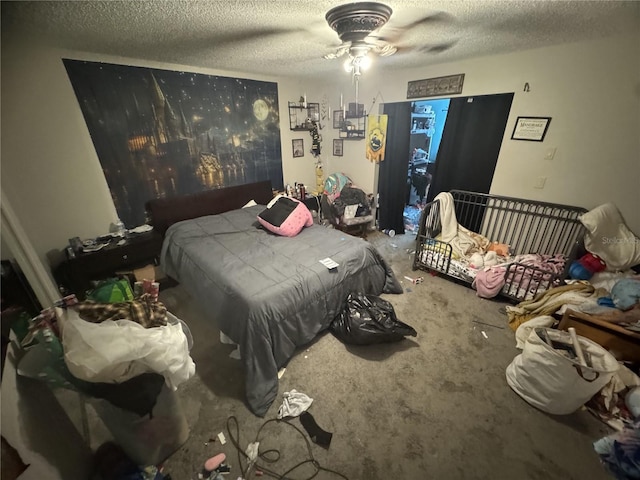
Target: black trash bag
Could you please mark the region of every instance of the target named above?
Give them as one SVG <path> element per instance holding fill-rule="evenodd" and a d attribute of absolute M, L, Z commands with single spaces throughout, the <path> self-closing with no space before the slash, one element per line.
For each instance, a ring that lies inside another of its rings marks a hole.
<path fill-rule="evenodd" d="M 397 319 L 393 306 L 387 301 L 377 296 L 358 293 L 349 295 L 344 309 L 331 323 L 329 329 L 336 337 L 346 344 L 363 345 L 399 341 L 408 336 L 417 336 L 415 329 Z"/>

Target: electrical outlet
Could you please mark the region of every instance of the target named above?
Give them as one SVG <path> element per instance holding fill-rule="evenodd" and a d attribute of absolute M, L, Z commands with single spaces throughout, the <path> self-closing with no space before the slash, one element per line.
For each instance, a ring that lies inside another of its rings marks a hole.
<path fill-rule="evenodd" d="M 543 189 L 546 182 L 547 177 L 541 176 L 536 178 L 534 185 L 534 188 L 539 189 Z"/>
<path fill-rule="evenodd" d="M 545 160 L 551 160 L 554 158 L 556 151 L 556 147 L 551 147 L 546 150 L 544 157 Z"/>

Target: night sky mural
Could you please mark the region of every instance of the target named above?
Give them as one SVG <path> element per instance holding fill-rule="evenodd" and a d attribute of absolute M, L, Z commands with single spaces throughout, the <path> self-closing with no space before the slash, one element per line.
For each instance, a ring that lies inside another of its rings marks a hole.
<path fill-rule="evenodd" d="M 270 179 L 274 188 L 282 189 L 283 185 L 277 87 L 276 83 L 209 75 L 64 59 L 64 64 L 79 102 L 120 218 L 129 229 L 146 222 L 144 205 L 147 200 L 160 197 L 168 197 Z"/>

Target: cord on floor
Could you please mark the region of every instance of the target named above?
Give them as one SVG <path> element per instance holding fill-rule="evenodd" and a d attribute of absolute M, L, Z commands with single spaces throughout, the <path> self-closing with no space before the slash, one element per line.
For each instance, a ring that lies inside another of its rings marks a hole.
<path fill-rule="evenodd" d="M 227 429 L 230 440 L 238 452 L 238 463 L 243 479 L 248 480 L 247 475 L 253 471 L 259 470 L 263 473 L 279 480 L 294 480 L 287 476 L 303 465 L 310 464 L 315 468 L 315 472 L 311 476 L 304 480 L 310 480 L 317 476 L 320 471 L 331 473 L 346 480 L 350 479 L 341 473 L 322 466 L 314 458 L 311 444 L 304 432 L 299 428 L 292 424 L 284 420 L 273 419 L 265 421 L 258 430 L 254 442 L 259 442 L 261 433 L 264 427 L 271 423 L 285 424 L 297 431 L 305 442 L 309 456 L 309 458 L 300 462 L 282 474 L 274 471 L 257 462 L 249 468 L 246 468 L 248 457 L 244 450 L 240 445 L 240 431 L 238 421 L 235 416 L 230 416 L 227 420 Z M 280 458 L 280 451 L 276 449 L 269 449 L 259 453 L 257 458 L 266 463 L 275 464 Z M 235 433 L 232 432 L 232 423 L 233 421 Z"/>

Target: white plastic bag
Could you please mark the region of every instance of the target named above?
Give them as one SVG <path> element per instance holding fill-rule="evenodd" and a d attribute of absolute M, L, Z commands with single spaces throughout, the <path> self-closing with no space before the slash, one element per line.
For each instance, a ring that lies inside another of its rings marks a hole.
<path fill-rule="evenodd" d="M 195 365 L 189 354 L 189 344 L 180 321 L 168 314 L 168 324 L 162 327 L 146 328 L 139 324 L 128 320 L 105 321 L 101 323 L 91 323 L 80 318 L 76 311 L 69 309 L 60 313 L 65 362 L 72 374 L 80 379 L 93 382 L 120 383 L 146 372 L 154 372 L 164 376 L 167 386 L 174 390 L 195 373 Z"/>
<path fill-rule="evenodd" d="M 567 332 L 543 328 L 535 328 L 531 332 L 520 355 L 516 356 L 506 370 L 507 383 L 520 396 L 530 404 L 548 413 L 560 415 L 573 413 L 606 385 L 620 366 L 613 355 L 596 343 L 583 337 L 578 337 L 582 349 L 591 359 L 592 367 L 584 367 L 576 360 L 569 359 L 547 344 L 541 337 L 545 332 L 552 341 L 562 341 L 570 344 L 570 334 Z"/>
<path fill-rule="evenodd" d="M 117 444 L 121 446 L 129 457 L 138 465 L 157 465 L 161 463 L 182 446 L 187 440 L 189 436 L 189 426 L 183 408 L 177 393 L 172 391 L 165 385 L 158 396 L 151 415 L 142 416 L 115 406 L 106 400 L 95 398 L 88 398 L 89 402 L 94 408 L 107 428 L 108 428 Z"/>

